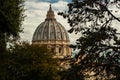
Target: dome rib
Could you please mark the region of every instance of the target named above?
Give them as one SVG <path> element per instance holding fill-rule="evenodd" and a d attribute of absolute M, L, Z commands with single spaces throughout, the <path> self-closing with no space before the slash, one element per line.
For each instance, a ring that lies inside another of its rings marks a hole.
<path fill-rule="evenodd" d="M 48 26 L 48 41 L 50 38 L 50 26 L 51 26 L 49 21 Z"/>
<path fill-rule="evenodd" d="M 56 28 L 55 26 L 53 31 L 52 31 L 54 35 L 50 35 L 53 36 L 55 37 L 51 40 L 56 40 Z M 55 24 L 54 20 L 53 22 L 52 20 L 53 23 L 51 27 L 53 27 Z"/>

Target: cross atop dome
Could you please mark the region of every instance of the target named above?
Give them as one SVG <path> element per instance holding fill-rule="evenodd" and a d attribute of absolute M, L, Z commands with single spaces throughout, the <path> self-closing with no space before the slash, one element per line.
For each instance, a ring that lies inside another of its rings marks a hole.
<path fill-rule="evenodd" d="M 53 12 L 52 7 L 50 3 L 49 11 L 47 13 L 45 21 L 46 20 L 57 20 L 55 19 L 54 10 Z"/>

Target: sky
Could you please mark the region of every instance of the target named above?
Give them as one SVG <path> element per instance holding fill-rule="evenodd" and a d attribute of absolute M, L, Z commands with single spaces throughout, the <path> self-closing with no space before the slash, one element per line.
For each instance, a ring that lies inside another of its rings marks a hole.
<path fill-rule="evenodd" d="M 26 16 L 23 22 L 22 29 L 23 27 L 23 33 L 20 34 L 22 42 L 23 41 L 29 41 L 31 44 L 33 34 L 35 30 L 38 26 L 41 23 L 45 21 L 46 16 L 47 12 L 49 9 L 49 5 L 51 2 L 53 10 L 55 14 L 55 16 L 58 22 L 59 22 L 64 26 L 67 31 L 70 29 L 69 24 L 68 24 L 66 19 L 65 19 L 61 16 L 60 16 L 56 14 L 60 11 L 67 11 L 67 4 L 73 0 L 26 0 L 24 4 L 25 5 L 25 9 L 26 9 L 25 13 L 24 13 Z M 76 39 L 77 39 L 79 34 L 77 35 L 76 36 L 73 32 L 72 34 L 69 34 L 70 42 L 72 44 L 74 44 Z M 120 27 L 118 27 L 120 24 L 120 23 L 116 22 L 115 21 L 114 26 L 118 26 L 116 27 L 120 32 Z M 116 16 L 120 16 L 120 14 L 115 14 Z M 109 7 L 112 8 L 114 7 Z"/>

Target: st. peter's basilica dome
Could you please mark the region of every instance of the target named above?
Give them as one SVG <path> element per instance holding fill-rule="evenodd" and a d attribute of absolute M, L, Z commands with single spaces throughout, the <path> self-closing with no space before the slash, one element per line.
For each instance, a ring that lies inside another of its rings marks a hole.
<path fill-rule="evenodd" d="M 54 51 L 54 52 L 57 57 L 61 57 L 70 56 L 71 54 L 71 49 L 69 48 L 69 44 L 70 42 L 69 37 L 66 30 L 65 29 L 62 25 L 62 24 L 59 23 L 55 18 L 54 12 L 53 11 L 51 7 L 51 4 L 49 10 L 47 13 L 45 21 L 40 24 L 35 31 L 33 36 L 32 43 L 32 44 L 43 45 L 47 45 L 47 47 Z"/>

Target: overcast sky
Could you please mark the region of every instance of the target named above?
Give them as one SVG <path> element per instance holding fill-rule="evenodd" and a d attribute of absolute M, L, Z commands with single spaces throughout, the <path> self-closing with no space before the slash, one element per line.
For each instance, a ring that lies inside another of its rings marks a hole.
<path fill-rule="evenodd" d="M 59 22 L 64 26 L 66 30 L 69 30 L 70 29 L 69 24 L 68 24 L 66 19 L 62 18 L 63 17 L 56 14 L 60 11 L 66 11 L 67 9 L 67 4 L 73 0 L 26 0 L 25 3 L 25 10 L 26 8 L 25 14 L 26 16 L 24 22 L 23 20 L 23 25 L 21 26 L 25 29 L 23 29 L 23 33 L 20 34 L 21 38 L 21 40 L 27 41 L 31 42 L 32 41 L 32 37 L 35 30 L 38 26 L 39 24 L 45 20 L 47 12 L 49 9 L 49 5 L 51 2 L 53 10 L 55 14 L 55 16 L 58 22 Z M 75 39 L 77 38 L 77 35 L 71 34 L 69 34 L 70 39 L 71 43 L 75 43 Z M 115 21 L 115 26 L 116 24 L 118 29 L 120 29 L 118 26 L 120 26 L 120 23 L 116 22 Z M 120 14 L 116 14 L 116 16 L 120 16 Z"/>

